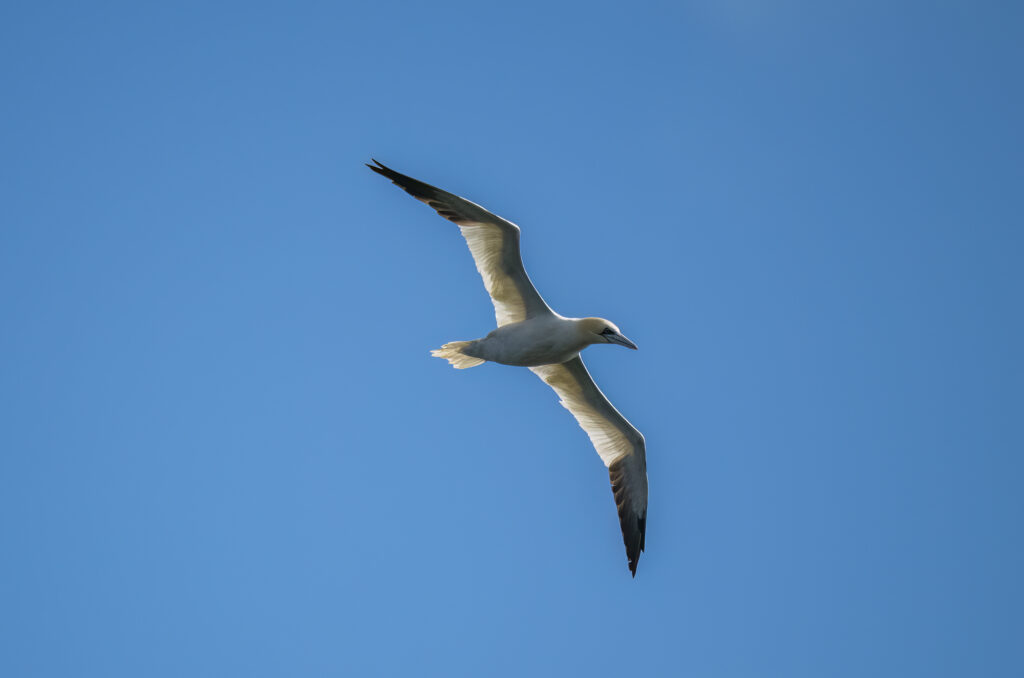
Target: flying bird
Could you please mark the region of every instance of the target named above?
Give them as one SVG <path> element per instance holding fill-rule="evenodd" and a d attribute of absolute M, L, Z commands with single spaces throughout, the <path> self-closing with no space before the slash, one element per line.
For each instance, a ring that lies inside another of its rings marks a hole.
<path fill-rule="evenodd" d="M 637 350 L 637 346 L 622 334 L 616 325 L 599 317 L 571 318 L 560 316 L 547 305 L 530 280 L 521 261 L 519 227 L 472 202 L 402 174 L 374 160 L 369 167 L 459 226 L 494 305 L 497 328 L 479 340 L 448 342 L 431 354 L 446 359 L 456 369 L 470 368 L 488 361 L 508 365 L 528 367 L 552 388 L 589 437 L 600 458 L 608 468 L 630 570 L 634 578 L 640 554 L 644 550 L 648 494 L 644 436 L 611 405 L 590 376 L 579 353 L 592 344 L 614 344 Z"/>

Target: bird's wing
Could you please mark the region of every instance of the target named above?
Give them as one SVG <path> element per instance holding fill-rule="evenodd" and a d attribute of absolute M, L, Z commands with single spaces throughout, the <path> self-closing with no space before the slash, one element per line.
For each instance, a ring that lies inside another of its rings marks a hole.
<path fill-rule="evenodd" d="M 608 468 L 631 573 L 635 576 L 639 556 L 644 549 L 648 494 L 644 437 L 614 407 L 596 385 L 579 356 L 564 363 L 529 368 L 556 391 L 562 405 L 570 411 L 587 434 L 602 460 Z"/>
<path fill-rule="evenodd" d="M 514 224 L 465 199 L 399 173 L 374 160 L 375 165 L 366 165 L 372 170 L 388 178 L 411 195 L 433 208 L 442 216 L 457 224 L 468 245 L 495 308 L 497 325 L 501 326 L 552 312 L 535 288 L 526 273 L 521 259 L 519 243 L 520 229 Z"/>

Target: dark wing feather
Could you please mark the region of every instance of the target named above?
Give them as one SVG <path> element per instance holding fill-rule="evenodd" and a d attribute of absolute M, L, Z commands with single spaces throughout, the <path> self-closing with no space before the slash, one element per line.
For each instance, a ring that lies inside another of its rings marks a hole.
<path fill-rule="evenodd" d="M 638 511 L 635 487 L 639 482 L 639 478 L 643 478 L 643 494 L 646 495 L 646 469 L 637 468 L 637 461 L 644 465 L 644 460 L 634 455 L 629 455 L 618 460 L 609 467 L 609 473 L 630 570 L 635 578 L 640 553 L 644 551 L 646 522 L 646 501 L 643 502 L 643 508 Z"/>

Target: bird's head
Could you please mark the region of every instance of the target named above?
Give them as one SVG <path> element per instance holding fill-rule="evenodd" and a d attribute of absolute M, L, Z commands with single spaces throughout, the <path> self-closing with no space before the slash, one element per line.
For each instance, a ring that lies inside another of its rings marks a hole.
<path fill-rule="evenodd" d="M 589 344 L 606 343 L 617 344 L 635 350 L 639 347 L 621 333 L 616 325 L 607 320 L 600 318 L 582 318 L 579 323 L 580 327 L 586 338 Z"/>

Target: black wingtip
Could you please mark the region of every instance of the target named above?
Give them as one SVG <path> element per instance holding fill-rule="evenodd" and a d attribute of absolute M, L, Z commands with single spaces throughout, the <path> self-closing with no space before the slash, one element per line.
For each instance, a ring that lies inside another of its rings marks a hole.
<path fill-rule="evenodd" d="M 627 458 L 614 461 L 609 467 L 611 486 L 617 509 L 629 570 L 635 579 L 640 556 L 645 547 L 646 519 L 646 506 L 640 515 L 631 508 L 631 501 L 627 495 L 628 491 L 625 479 Z"/>
<path fill-rule="evenodd" d="M 371 158 L 372 161 L 375 165 L 366 164 L 367 167 L 377 173 L 389 179 L 393 182 L 405 188 L 404 181 L 415 181 L 391 169 L 375 159 Z"/>
<path fill-rule="evenodd" d="M 629 567 L 633 578 L 635 578 L 640 555 L 645 549 L 646 515 L 637 518 L 637 526 L 640 538 L 638 550 L 627 554 L 629 558 Z"/>

